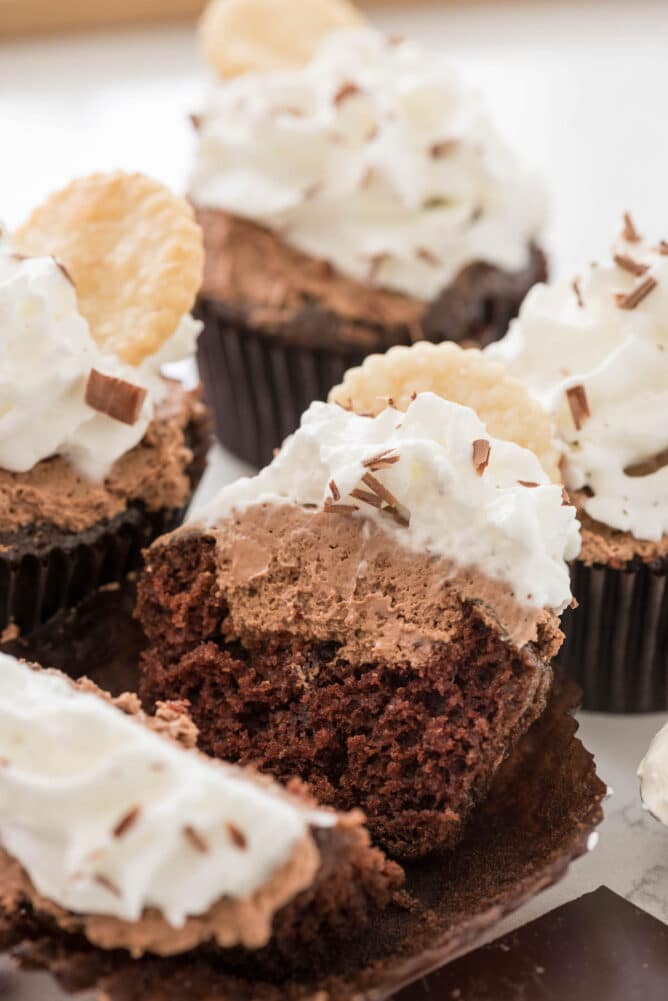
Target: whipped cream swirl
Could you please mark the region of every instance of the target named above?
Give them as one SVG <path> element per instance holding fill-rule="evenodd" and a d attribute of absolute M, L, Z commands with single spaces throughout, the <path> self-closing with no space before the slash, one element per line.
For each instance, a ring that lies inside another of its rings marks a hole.
<path fill-rule="evenodd" d="M 0 351 L 0 468 L 14 472 L 25 472 L 44 459 L 56 454 L 66 457 L 81 474 L 91 480 L 103 480 L 117 459 L 140 442 L 167 387 L 160 373 L 163 365 L 192 355 L 200 324 L 186 315 L 161 349 L 137 366 L 128 365 L 111 353 L 106 353 L 93 341 L 87 321 L 79 313 L 75 288 L 53 258 L 23 258 L 12 254 L 9 242 L 0 240 L 0 321 L 2 344 Z M 85 402 L 86 383 L 92 368 L 148 390 L 138 420 L 130 426 L 92 409 Z"/>
<path fill-rule="evenodd" d="M 543 189 L 520 166 L 488 120 L 475 94 L 464 88 L 439 56 L 423 51 L 414 43 L 391 40 L 369 29 L 332 33 L 310 65 L 294 70 L 248 74 L 214 85 L 200 123 L 200 144 L 191 184 L 191 196 L 198 206 L 223 209 L 277 230 L 285 241 L 308 254 L 329 260 L 340 272 L 362 282 L 393 289 L 423 300 L 432 300 L 469 264 L 480 260 L 513 271 L 527 266 L 530 242 L 537 237 L 544 219 Z"/>
<path fill-rule="evenodd" d="M 259 889 L 289 860 L 295 846 L 308 834 L 309 824 L 327 828 L 335 822 L 334 813 L 306 809 L 271 783 L 254 783 L 240 768 L 211 761 L 156 733 L 96 695 L 79 691 L 62 675 L 38 670 L 0 653 L 0 844 L 24 867 L 37 891 L 58 905 L 78 913 L 107 915 L 137 922 L 145 908 L 156 907 L 173 927 L 181 927 L 188 916 L 203 914 L 221 898 L 246 899 Z"/>
<path fill-rule="evenodd" d="M 505 363 L 512 374 L 524 380 L 554 418 L 563 447 L 565 482 L 569 488 L 588 490 L 583 509 L 595 520 L 644 540 L 658 540 L 668 532 L 668 400 L 668 255 L 633 237 L 618 239 L 611 257 L 587 268 L 575 282 L 564 281 L 551 285 L 537 285 L 530 292 L 504 340 L 486 349 L 492 357 Z M 647 290 L 633 306 L 637 294 Z"/>
<path fill-rule="evenodd" d="M 295 503 L 315 511 L 332 502 L 357 506 L 351 517 L 373 519 L 398 545 L 444 557 L 460 568 L 477 568 L 490 578 L 512 586 L 518 605 L 561 610 L 572 600 L 567 563 L 580 550 L 579 528 L 573 507 L 563 505 L 561 487 L 550 482 L 534 453 L 511 442 L 492 439 L 473 410 L 424 392 L 402 413 L 390 407 L 374 418 L 355 415 L 335 404 L 313 403 L 303 416 L 299 430 L 289 437 L 272 463 L 253 478 L 242 479 L 224 488 L 214 500 L 195 514 L 195 520 L 211 526 L 248 505 L 259 503 Z M 381 452 L 385 459 L 372 475 L 398 501 L 394 517 L 351 493 L 360 489 L 373 495 L 374 481 L 367 478 Z M 489 445 L 488 464 L 474 462 L 474 441 L 484 456 Z"/>
<path fill-rule="evenodd" d="M 644 806 L 661 822 L 668 825 L 668 723 L 657 734 L 652 741 L 648 750 L 638 769 L 638 775 L 641 781 L 641 794 Z"/>

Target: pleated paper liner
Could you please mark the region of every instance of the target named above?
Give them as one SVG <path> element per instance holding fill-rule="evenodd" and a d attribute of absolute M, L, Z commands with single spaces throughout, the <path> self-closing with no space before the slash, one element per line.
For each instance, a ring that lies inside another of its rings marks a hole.
<path fill-rule="evenodd" d="M 198 363 L 206 400 L 213 413 L 216 434 L 221 444 L 247 463 L 258 468 L 270 463 L 274 451 L 298 426 L 301 415 L 313 400 L 325 400 L 330 389 L 339 382 L 347 368 L 361 363 L 366 353 L 357 345 L 347 348 L 320 349 L 295 341 L 289 343 L 286 337 L 245 325 L 240 319 L 214 299 L 200 298 L 196 314 L 205 324 L 198 342 Z"/>
<path fill-rule="evenodd" d="M 63 609 L 71 608 L 97 589 L 112 582 L 120 582 L 131 571 L 140 566 L 142 550 L 161 534 L 173 530 L 181 524 L 188 505 L 151 512 L 140 503 L 131 503 L 126 510 L 111 519 L 100 522 L 81 533 L 73 534 L 54 528 L 29 526 L 14 537 L 6 532 L 0 552 L 0 630 L 8 639 L 17 629 L 20 634 L 30 633 Z M 188 444 L 193 450 L 193 460 L 187 472 L 194 492 L 204 471 L 209 442 L 209 425 L 203 420 L 189 429 Z"/>
<path fill-rule="evenodd" d="M 583 709 L 625 713 L 668 711 L 668 588 L 665 571 L 658 572 L 645 565 L 632 569 L 614 569 L 604 566 L 589 566 L 576 561 L 572 569 L 572 590 L 580 606 L 563 614 L 562 625 L 566 638 L 555 667 L 564 676 L 576 681 L 583 691 Z"/>
<path fill-rule="evenodd" d="M 225 953 L 210 947 L 172 958 L 146 957 L 134 961 L 123 951 L 106 952 L 90 947 L 82 937 L 63 935 L 29 913 L 0 915 L 0 947 L 11 951 L 23 968 L 49 970 L 68 991 L 94 989 L 103 1001 L 269 1001 L 383 1001 L 405 984 L 477 945 L 504 916 L 563 875 L 572 861 L 587 850 L 591 833 L 602 818 L 601 802 L 607 788 L 596 775 L 593 759 L 575 737 L 576 725 L 571 715 L 574 685 L 557 691 L 543 718 L 527 733 L 498 773 L 488 801 L 477 813 L 460 845 L 452 852 L 407 867 L 406 893 L 354 939 L 336 944 L 311 972 L 286 972 L 280 983 L 268 976 L 254 953 Z M 306 957 L 299 956 L 301 970 Z"/>

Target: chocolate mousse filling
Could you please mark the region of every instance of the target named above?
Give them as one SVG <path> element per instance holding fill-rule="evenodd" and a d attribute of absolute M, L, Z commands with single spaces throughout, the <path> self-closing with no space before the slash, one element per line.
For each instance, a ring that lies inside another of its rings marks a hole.
<path fill-rule="evenodd" d="M 544 253 L 535 244 L 528 247 L 526 267 L 511 273 L 482 262 L 470 264 L 434 301 L 427 303 L 403 294 L 359 282 L 336 271 L 327 261 L 313 258 L 292 247 L 267 228 L 220 210 L 195 210 L 204 234 L 206 254 L 204 280 L 196 312 L 205 325 L 198 343 L 198 359 L 207 399 L 214 412 L 217 433 L 222 443 L 251 464 L 261 467 L 271 459 L 272 451 L 297 427 L 301 414 L 314 399 L 324 399 L 350 366 L 359 365 L 366 355 L 417 340 L 471 342 L 481 347 L 502 336 L 530 287 L 547 276 Z"/>
<path fill-rule="evenodd" d="M 140 565 L 142 549 L 160 535 L 179 526 L 204 470 L 209 441 L 208 417 L 197 393 L 185 392 L 175 383 L 140 443 L 116 462 L 108 477 L 99 484 L 85 479 L 60 455 L 44 460 L 24 474 L 0 470 L 0 631 L 23 634 L 31 632 L 62 609 L 71 607 L 103 585 L 122 581 L 129 572 Z"/>
<path fill-rule="evenodd" d="M 519 606 L 509 588 L 477 571 L 462 571 L 442 559 L 391 544 L 382 528 L 335 511 L 314 512 L 289 504 L 255 504 L 209 530 L 185 529 L 151 547 L 139 589 L 138 612 L 150 644 L 143 658 L 141 693 L 147 707 L 159 700 L 187 699 L 200 733 L 200 746 L 208 753 L 230 761 L 253 764 L 284 782 L 297 775 L 308 783 L 318 801 L 342 809 L 363 808 L 374 840 L 398 859 L 418 858 L 456 844 L 474 807 L 485 797 L 497 768 L 545 706 L 553 678 L 549 662 L 562 641 L 557 618 L 551 612 Z"/>

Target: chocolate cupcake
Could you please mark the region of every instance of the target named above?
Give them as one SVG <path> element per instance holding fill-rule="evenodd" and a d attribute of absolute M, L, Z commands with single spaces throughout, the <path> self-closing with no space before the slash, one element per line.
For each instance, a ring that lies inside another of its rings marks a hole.
<path fill-rule="evenodd" d="M 562 505 L 562 486 L 550 482 L 533 451 L 490 436 L 473 410 L 423 392 L 402 412 L 390 406 L 374 418 L 356 415 L 335 404 L 313 403 L 270 466 L 255 477 L 228 486 L 191 524 L 152 545 L 139 586 L 138 612 L 148 639 L 140 692 L 148 707 L 160 700 L 188 698 L 203 750 L 227 760 L 255 765 L 281 780 L 297 775 L 311 786 L 318 801 L 340 809 L 363 808 L 373 839 L 395 858 L 414 858 L 454 846 L 487 793 L 498 767 L 544 707 L 552 684 L 551 660 L 561 642 L 558 614 L 571 599 L 566 559 L 577 553 L 580 538 L 574 508 Z M 516 401 L 511 394 L 506 403 L 517 421 Z"/>
<path fill-rule="evenodd" d="M 560 442 L 564 480 L 582 523 L 582 549 L 572 568 L 574 594 L 580 606 L 564 618 L 565 642 L 559 658 L 560 668 L 582 686 L 586 709 L 626 712 L 668 709 L 668 487 L 668 430 L 663 416 L 668 406 L 668 244 L 652 246 L 641 239 L 629 215 L 608 259 L 592 265 L 573 281 L 533 289 L 505 339 L 488 351 L 522 379 L 553 416 Z"/>
<path fill-rule="evenodd" d="M 259 973 L 263 963 L 300 962 L 300 953 L 333 948 L 335 942 L 355 934 L 388 904 L 403 882 L 402 870 L 371 846 L 359 814 L 343 815 L 319 808 L 296 789 L 290 792 L 251 772 L 209 760 L 192 749 L 198 733 L 180 705 L 161 706 L 155 718 L 143 716 L 136 697 L 128 694 L 114 701 L 86 680 L 76 685 L 58 672 L 44 671 L 0 653 L 0 922 L 27 921 L 47 937 L 56 933 L 76 946 L 82 940 L 99 949 L 138 958 L 144 955 L 181 956 L 201 947 L 233 968 L 253 960 Z"/>
<path fill-rule="evenodd" d="M 179 524 L 204 467 L 208 438 L 206 415 L 198 394 L 163 376 L 162 365 L 193 354 L 200 325 L 189 315 L 202 274 L 202 238 L 188 205 L 157 183 L 138 175 L 112 174 L 81 179 L 50 198 L 13 237 L 0 243 L 0 299 L 4 350 L 0 368 L 0 622 L 5 639 L 34 629 L 61 609 L 72 606 L 103 584 L 122 581 L 127 572 L 138 565 L 142 548 L 162 532 Z"/>
<path fill-rule="evenodd" d="M 198 313 L 205 325 L 199 344 L 200 369 L 221 442 L 253 465 L 264 465 L 313 399 L 323 399 L 349 366 L 359 364 L 367 354 L 417 340 L 470 342 L 483 345 L 503 335 L 530 286 L 545 278 L 545 260 L 538 243 L 543 214 L 543 194 L 500 139 L 474 95 L 465 89 L 438 57 L 407 41 L 385 37 L 359 24 L 343 31 L 306 33 L 322 42 L 310 55 L 291 53 L 285 31 L 268 29 L 254 47 L 252 29 L 240 31 L 245 63 L 230 56 L 239 24 L 210 17 L 203 22 L 206 51 L 219 76 L 202 114 L 195 117 L 200 141 L 189 191 L 205 236 L 206 262 Z M 284 0 L 286 12 L 297 6 Z"/>

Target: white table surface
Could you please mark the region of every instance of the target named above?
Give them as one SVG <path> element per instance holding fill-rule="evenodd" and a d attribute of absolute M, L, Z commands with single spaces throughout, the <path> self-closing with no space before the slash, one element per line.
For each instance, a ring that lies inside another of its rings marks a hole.
<path fill-rule="evenodd" d="M 386 28 L 422 38 L 443 52 L 483 93 L 497 121 L 522 154 L 544 172 L 551 190 L 552 214 L 548 237 L 554 272 L 567 274 L 605 249 L 623 211 L 630 208 L 639 226 L 655 238 L 668 237 L 668 136 L 665 123 L 668 100 L 668 2 L 501 2 L 489 4 L 395 4 L 374 14 Z M 194 141 L 186 116 L 198 108 L 205 78 L 192 30 L 187 26 L 0 44 L 0 218 L 13 227 L 49 191 L 79 173 L 112 168 L 140 169 L 158 177 L 184 191 Z M 580 735 L 597 759 L 599 772 L 612 788 L 597 849 L 575 864 L 562 882 L 534 899 L 497 930 L 502 932 L 603 883 L 668 923 L 668 832 L 642 810 L 634 770 L 663 718 L 659 715 L 632 717 L 582 713 Z M 0 970 L 0 1000 L 51 1001 L 60 996 L 41 976 L 21 977 Z M 243 470 L 238 463 L 217 449 L 201 491 L 204 497 Z"/>

